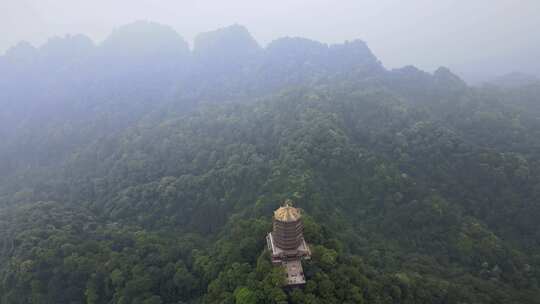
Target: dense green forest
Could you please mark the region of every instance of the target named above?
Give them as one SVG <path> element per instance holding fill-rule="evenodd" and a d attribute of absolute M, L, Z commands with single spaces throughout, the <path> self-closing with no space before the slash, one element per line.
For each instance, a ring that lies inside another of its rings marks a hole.
<path fill-rule="evenodd" d="M 261 48 L 243 27 L 236 25 L 197 36 L 193 50 L 169 27 L 139 21 L 118 29 L 99 46 L 84 36 L 56 37 L 38 49 L 22 42 L 0 57 L 0 284 L 0 303 L 132 303 L 136 304 L 233 303 L 540 303 L 540 82 L 507 87 L 496 83 L 472 88 L 444 67 L 428 74 L 411 66 L 387 71 L 361 40 L 332 46 L 301 38 L 281 38 Z M 271 212 L 289 197 L 304 210 L 305 236 L 313 252 L 312 260 L 303 262 L 308 283 L 302 288 L 285 288 L 282 270 L 271 265 L 264 238 L 271 229 Z"/>

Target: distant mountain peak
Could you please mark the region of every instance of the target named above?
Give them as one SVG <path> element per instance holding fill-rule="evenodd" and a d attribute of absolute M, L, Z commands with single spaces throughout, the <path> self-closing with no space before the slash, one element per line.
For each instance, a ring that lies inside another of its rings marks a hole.
<path fill-rule="evenodd" d="M 382 65 L 376 56 L 372 52 L 366 43 L 363 40 L 358 39 L 350 41 L 346 41 L 341 44 L 334 44 L 329 47 L 333 58 L 338 61 L 342 68 L 349 66 L 355 67 L 356 66 L 361 66 L 364 68 L 368 65 L 376 69 L 380 70 L 382 69 Z"/>
<path fill-rule="evenodd" d="M 5 54 L 5 58 L 11 61 L 18 61 L 25 62 L 30 59 L 38 55 L 38 49 L 28 42 L 26 41 L 21 41 L 14 46 L 8 49 Z"/>
<path fill-rule="evenodd" d="M 396 68 L 391 70 L 392 73 L 396 75 L 406 76 L 419 78 L 420 77 L 425 78 L 429 77 L 430 74 L 417 68 L 416 66 L 412 65 L 407 65 L 400 68 Z"/>
<path fill-rule="evenodd" d="M 189 53 L 189 47 L 187 43 L 174 29 L 169 26 L 163 25 L 158 23 L 141 20 L 120 27 L 115 29 L 107 39 L 103 43 L 101 47 L 109 51 L 130 54 L 134 52 L 141 55 L 158 54 L 185 54 Z"/>
<path fill-rule="evenodd" d="M 46 48 L 60 44 L 70 43 L 72 44 L 76 44 L 93 47 L 94 46 L 94 42 L 87 36 L 82 34 L 70 35 L 72 34 L 68 34 L 64 36 L 56 36 L 49 38 L 45 44 L 40 47 L 40 49 L 46 49 Z"/>
<path fill-rule="evenodd" d="M 456 84 L 454 85 L 466 86 L 466 84 L 460 77 L 453 73 L 452 73 L 450 69 L 446 67 L 439 67 L 433 74 L 434 77 L 436 81 L 438 81 L 442 82 L 446 84 L 451 83 Z"/>
<path fill-rule="evenodd" d="M 194 44 L 194 52 L 198 54 L 203 54 L 219 52 L 220 53 L 233 53 L 240 54 L 253 53 L 260 50 L 260 46 L 244 26 L 237 24 L 233 24 L 233 25 L 225 27 L 212 31 L 199 34 L 195 39 Z"/>
<path fill-rule="evenodd" d="M 49 39 L 46 43 L 39 48 L 40 55 L 48 57 L 54 57 L 59 59 L 63 59 L 75 57 L 80 57 L 81 55 L 88 54 L 96 47 L 94 43 L 88 36 L 77 34 L 79 35 L 67 35 L 62 37 L 58 36 L 53 37 Z"/>
<path fill-rule="evenodd" d="M 438 68 L 437 68 L 433 73 L 434 76 L 439 77 L 455 77 L 459 78 L 458 76 L 453 73 L 452 72 L 449 68 L 442 66 Z"/>

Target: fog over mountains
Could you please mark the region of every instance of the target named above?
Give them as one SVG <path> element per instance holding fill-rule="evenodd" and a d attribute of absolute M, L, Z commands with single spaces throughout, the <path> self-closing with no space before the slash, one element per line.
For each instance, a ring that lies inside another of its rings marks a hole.
<path fill-rule="evenodd" d="M 4 109 L 0 115 L 2 135 L 9 142 L 16 137 L 16 129 L 25 129 L 39 140 L 39 133 L 68 120 L 78 126 L 90 123 L 105 112 L 109 118 L 100 127 L 116 130 L 125 128 L 150 110 L 171 103 L 187 109 L 198 103 L 239 101 L 299 86 L 318 86 L 351 78 L 368 86 L 392 86 L 401 90 L 423 90 L 430 88 L 425 94 L 445 93 L 465 86 L 464 82 L 445 68 L 440 68 L 433 75 L 411 67 L 387 71 L 363 41 L 357 40 L 334 45 L 328 45 L 307 39 L 285 37 L 274 41 L 264 48 L 260 47 L 246 29 L 238 24 L 198 35 L 192 51 L 179 34 L 167 26 L 145 21 L 139 21 L 116 29 L 103 43 L 97 45 L 86 36 L 80 35 L 52 38 L 38 49 L 23 41 L 10 49 L 0 59 L 0 102 Z M 74 127 L 64 131 L 66 136 L 74 136 L 72 144 L 85 142 L 84 134 L 70 134 L 79 128 Z M 23 155 L 35 149 L 29 147 L 16 152 Z M 45 154 L 35 157 L 50 160 L 56 156 Z M 42 143 L 56 147 L 57 142 Z"/>
<path fill-rule="evenodd" d="M 262 48 L 244 26 L 233 25 L 198 35 L 191 49 L 183 38 L 169 26 L 142 21 L 117 28 L 99 45 L 84 35 L 53 38 L 39 48 L 20 42 L 0 58 L 0 304 L 54 303 L 189 304 L 237 303 L 241 304 L 404 303 L 540 303 L 540 81 L 532 75 L 512 74 L 472 87 L 444 66 L 430 73 L 412 66 L 389 70 L 361 39 L 330 45 L 299 37 L 279 38 Z M 285 287 L 283 268 L 272 266 L 264 237 L 272 228 L 272 212 L 287 198 L 303 210 L 304 236 L 312 251 L 312 260 L 302 262 L 307 284 L 302 288 Z"/>
<path fill-rule="evenodd" d="M 448 0 L 433 1 L 419 0 L 405 2 L 394 0 L 369 1 L 365 0 L 343 0 L 337 5 L 329 0 L 297 0 L 293 1 L 277 0 L 271 2 L 257 3 L 245 0 L 232 0 L 223 3 L 210 0 L 188 1 L 166 0 L 155 1 L 145 0 L 117 0 L 113 2 L 105 0 L 84 1 L 56 0 L 8 0 L 0 2 L 0 27 L 6 29 L 0 39 L 0 54 L 21 40 L 29 41 L 34 45 L 42 45 L 50 36 L 82 33 L 101 43 L 110 33 L 111 29 L 138 20 L 149 20 L 169 25 L 182 35 L 191 46 L 197 34 L 235 23 L 242 24 L 249 28 L 259 43 L 265 46 L 277 38 L 289 35 L 303 37 L 332 44 L 360 38 L 367 42 L 387 68 L 398 68 L 410 63 L 424 70 L 432 72 L 442 63 L 468 82 L 477 84 L 514 71 L 540 76 L 540 66 L 535 57 L 540 51 L 540 41 L 538 31 L 540 24 L 537 13 L 540 9 L 540 3 L 535 0 L 521 0 L 518 4 L 509 0 L 479 0 L 467 3 Z"/>

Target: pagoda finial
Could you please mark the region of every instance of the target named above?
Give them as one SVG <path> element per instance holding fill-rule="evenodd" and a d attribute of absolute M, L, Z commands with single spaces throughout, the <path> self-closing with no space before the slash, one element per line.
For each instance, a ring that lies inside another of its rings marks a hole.
<path fill-rule="evenodd" d="M 283 207 L 293 207 L 293 201 L 290 199 L 286 199 L 283 204 Z"/>

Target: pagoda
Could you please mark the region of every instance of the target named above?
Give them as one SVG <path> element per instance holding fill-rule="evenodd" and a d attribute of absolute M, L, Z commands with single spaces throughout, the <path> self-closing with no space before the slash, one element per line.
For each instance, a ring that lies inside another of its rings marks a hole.
<path fill-rule="evenodd" d="M 274 211 L 273 222 L 273 231 L 268 234 L 266 238 L 269 251 L 271 255 L 272 264 L 281 266 L 285 268 L 287 276 L 286 281 L 289 286 L 301 285 L 306 283 L 301 261 L 303 259 L 309 259 L 311 255 L 310 249 L 304 239 L 303 234 L 303 227 L 301 209 L 293 207 L 291 200 L 286 200 L 283 206 Z"/>

